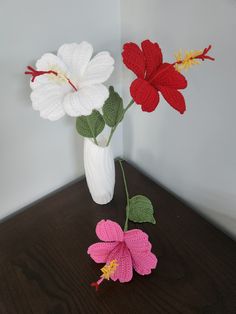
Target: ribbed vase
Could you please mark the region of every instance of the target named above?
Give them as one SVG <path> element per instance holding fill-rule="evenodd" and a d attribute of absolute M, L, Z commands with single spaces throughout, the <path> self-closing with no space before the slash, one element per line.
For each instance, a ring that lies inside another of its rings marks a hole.
<path fill-rule="evenodd" d="M 85 174 L 88 187 L 91 195 L 94 202 L 101 205 L 109 203 L 113 199 L 115 180 L 115 171 L 113 154 L 110 146 L 106 147 L 102 147 L 97 145 L 89 139 L 85 137 L 84 142 L 84 160 Z"/>

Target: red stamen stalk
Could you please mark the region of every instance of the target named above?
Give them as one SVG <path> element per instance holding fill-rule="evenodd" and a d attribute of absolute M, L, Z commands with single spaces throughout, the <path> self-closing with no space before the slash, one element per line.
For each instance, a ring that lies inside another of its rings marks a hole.
<path fill-rule="evenodd" d="M 53 74 L 57 76 L 59 74 L 55 71 L 51 70 L 45 71 L 41 71 L 37 70 L 30 66 L 27 66 L 27 69 L 31 71 L 26 71 L 25 74 L 33 75 L 32 76 L 32 77 L 31 81 L 34 82 L 35 78 L 42 75 L 47 74 Z M 68 82 L 74 90 L 75 91 L 79 90 L 75 87 L 75 86 L 70 80 L 69 78 L 65 77 Z"/>
<path fill-rule="evenodd" d="M 68 83 L 70 84 L 75 91 L 77 91 L 77 89 L 74 84 L 70 81 L 71 80 L 67 78 Z"/>
<path fill-rule="evenodd" d="M 210 44 L 208 47 L 204 49 L 202 53 L 194 58 L 195 59 L 201 59 L 203 61 L 206 59 L 214 61 L 215 59 L 212 57 L 207 55 L 207 53 L 208 53 L 212 46 Z"/>
<path fill-rule="evenodd" d="M 209 45 L 208 47 L 204 49 L 202 53 L 197 56 L 189 58 L 192 59 L 201 59 L 203 61 L 206 59 L 213 61 L 216 60 L 212 57 L 207 55 L 207 54 L 211 48 L 213 46 Z M 183 62 L 183 60 L 179 60 L 181 61 L 177 61 L 171 64 L 165 68 L 161 71 L 157 72 L 153 77 L 149 79 L 149 83 L 150 83 L 158 76 L 164 72 L 170 68 L 168 67 L 175 66 L 177 64 L 182 64 Z"/>
<path fill-rule="evenodd" d="M 31 71 L 26 71 L 25 74 L 29 74 L 32 75 L 32 80 L 30 81 L 34 82 L 35 78 L 38 76 L 40 76 L 46 74 L 53 74 L 57 76 L 58 74 L 58 73 L 52 70 L 46 71 L 39 71 L 34 69 L 34 68 L 30 66 L 26 67 L 29 68 L 27 69 Z"/>
<path fill-rule="evenodd" d="M 96 291 L 98 291 L 99 287 L 99 285 L 103 282 L 104 278 L 102 276 L 97 282 L 93 282 L 89 285 L 91 285 L 91 287 L 95 287 Z"/>
<path fill-rule="evenodd" d="M 93 282 L 89 285 L 91 285 L 91 287 L 95 287 L 95 290 L 98 291 L 99 287 L 98 283 L 97 282 Z"/>

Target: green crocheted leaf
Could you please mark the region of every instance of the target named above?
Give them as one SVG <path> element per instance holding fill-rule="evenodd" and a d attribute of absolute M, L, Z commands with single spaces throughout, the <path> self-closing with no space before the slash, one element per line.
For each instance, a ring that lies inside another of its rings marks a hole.
<path fill-rule="evenodd" d="M 102 109 L 103 111 L 103 116 L 106 123 L 109 127 L 113 127 L 120 123 L 122 121 L 124 114 L 123 101 L 122 99 L 116 91 L 115 93 L 113 86 L 110 86 L 109 89 L 109 96 L 105 102 Z"/>
<path fill-rule="evenodd" d="M 136 195 L 130 199 L 129 206 L 130 206 L 129 213 L 129 220 L 133 221 L 134 222 L 141 223 L 148 222 L 154 224 L 156 223 L 154 216 L 153 217 L 154 211 L 153 206 L 151 202 L 146 196 L 140 195 Z"/>
<path fill-rule="evenodd" d="M 78 133 L 84 137 L 92 138 L 96 138 L 98 134 L 100 134 L 103 130 L 105 126 L 105 123 L 103 118 L 101 114 L 97 110 L 93 110 L 92 114 L 91 114 L 87 116 L 81 116 L 77 117 L 76 122 L 76 128 Z"/>

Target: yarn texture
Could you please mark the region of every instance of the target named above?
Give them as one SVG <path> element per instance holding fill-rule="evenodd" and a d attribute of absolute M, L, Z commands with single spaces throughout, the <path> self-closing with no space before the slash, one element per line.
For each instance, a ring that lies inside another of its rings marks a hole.
<path fill-rule="evenodd" d="M 84 41 L 79 44 L 75 43 L 67 44 L 62 45 L 58 50 L 57 55 L 50 53 L 44 54 L 36 63 L 36 69 L 29 66 L 25 73 L 32 75 L 31 86 L 32 90 L 31 97 L 33 109 L 38 110 L 41 117 L 52 121 L 57 120 L 67 114 L 70 116 L 77 117 L 83 115 L 90 115 L 94 109 L 98 109 L 102 107 L 109 94 L 107 87 L 102 84 L 110 77 L 114 67 L 114 60 L 107 51 L 100 52 L 92 58 L 93 50 L 92 45 Z"/>
<path fill-rule="evenodd" d="M 91 258 L 97 263 L 104 263 L 108 264 L 116 259 L 118 265 L 116 270 L 110 277 L 113 281 L 128 282 L 133 278 L 133 269 L 141 275 L 147 275 L 151 273 L 152 269 L 155 269 L 157 265 L 157 258 L 151 251 L 151 244 L 148 239 L 148 235 L 139 229 L 134 229 L 124 232 L 118 224 L 110 220 L 101 220 L 96 227 L 96 234 L 101 241 L 90 246 L 87 251 Z"/>
<path fill-rule="evenodd" d="M 142 110 L 147 112 L 151 112 L 155 110 L 160 100 L 159 94 L 160 92 L 167 102 L 175 109 L 182 114 L 183 114 L 186 109 L 185 100 L 179 90 L 187 88 L 187 82 L 184 76 L 176 70 L 173 64 L 167 63 L 163 63 L 163 59 L 161 49 L 157 43 L 153 43 L 149 40 L 146 40 L 141 43 L 141 49 L 136 43 L 127 43 L 124 45 L 122 55 L 124 64 L 132 71 L 136 74 L 137 78 L 132 83 L 130 87 L 130 93 L 136 103 L 141 106 Z"/>

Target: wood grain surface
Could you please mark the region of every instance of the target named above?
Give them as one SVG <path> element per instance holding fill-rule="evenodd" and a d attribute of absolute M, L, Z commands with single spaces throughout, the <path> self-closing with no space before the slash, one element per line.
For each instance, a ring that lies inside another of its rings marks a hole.
<path fill-rule="evenodd" d="M 149 234 L 153 250 L 160 260 L 157 269 L 149 276 L 134 275 L 132 282 L 123 284 L 106 281 L 97 294 L 89 284 L 98 279 L 101 266 L 93 262 L 86 253 L 88 246 L 97 241 L 94 229 L 99 220 L 108 218 L 124 224 L 125 194 L 119 165 L 116 163 L 116 183 L 114 199 L 111 203 L 103 206 L 96 205 L 91 199 L 85 180 L 75 183 L 35 204 L 26 210 L 0 224 L 0 314 L 18 314 L 38 313 L 42 314 L 89 313 L 132 314 L 145 313 L 204 313 L 219 314 L 236 313 L 236 246 L 235 242 L 202 218 L 175 197 L 143 175 L 128 163 L 124 163 L 130 195 L 143 194 L 151 199 L 155 208 L 156 225 L 147 224 L 139 225 L 130 223 L 130 228 L 140 227 Z"/>

